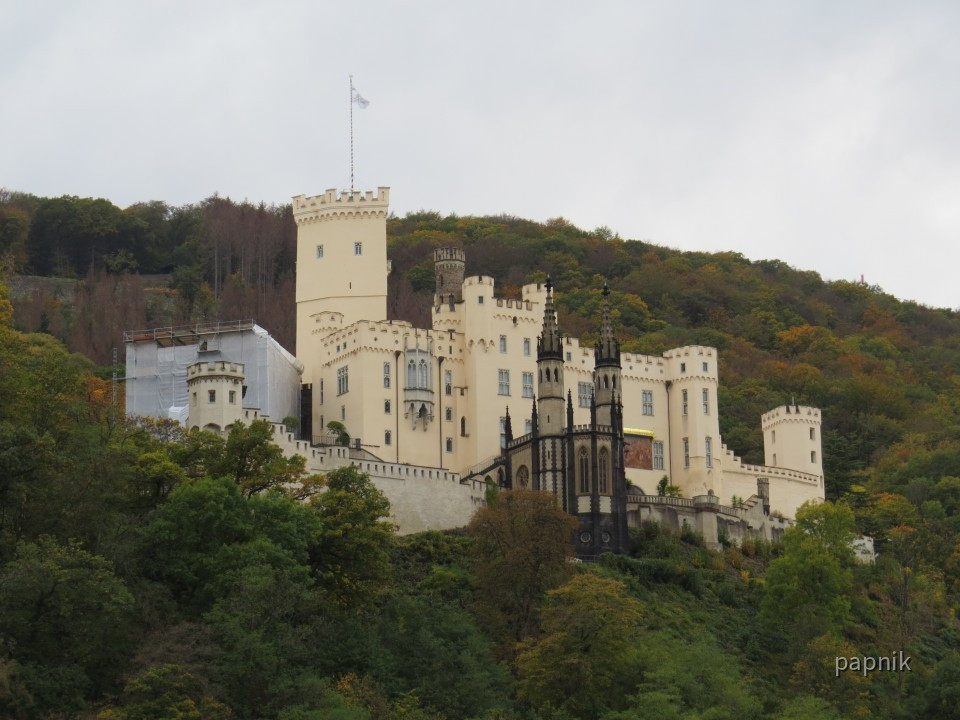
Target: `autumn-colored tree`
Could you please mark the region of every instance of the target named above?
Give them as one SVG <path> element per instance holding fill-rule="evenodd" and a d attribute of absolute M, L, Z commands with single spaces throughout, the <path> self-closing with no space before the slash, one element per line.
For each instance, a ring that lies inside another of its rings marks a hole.
<path fill-rule="evenodd" d="M 577 521 L 561 509 L 551 493 L 520 489 L 499 493 L 493 506 L 479 510 L 469 525 L 469 531 L 474 537 L 474 573 L 477 583 L 477 609 L 480 616 L 497 638 L 508 644 L 519 642 L 535 632 L 539 623 L 539 608 L 547 591 L 563 583 L 571 575 L 569 560 L 573 557 L 572 537 Z"/>

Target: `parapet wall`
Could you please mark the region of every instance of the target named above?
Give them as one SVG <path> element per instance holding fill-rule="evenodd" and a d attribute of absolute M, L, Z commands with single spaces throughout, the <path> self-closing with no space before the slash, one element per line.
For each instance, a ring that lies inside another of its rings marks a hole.
<path fill-rule="evenodd" d="M 293 197 L 293 211 L 296 222 L 300 224 L 336 218 L 350 218 L 368 216 L 386 217 L 389 205 L 389 187 L 379 187 L 376 194 L 371 191 L 339 191 L 335 189 L 328 189 L 323 194 L 314 196 L 297 195 Z"/>
<path fill-rule="evenodd" d="M 821 413 L 820 409 L 808 406 L 794 405 L 786 405 L 777 407 L 761 416 L 761 424 L 764 431 L 785 423 L 802 423 L 810 425 L 819 425 L 821 421 Z"/>

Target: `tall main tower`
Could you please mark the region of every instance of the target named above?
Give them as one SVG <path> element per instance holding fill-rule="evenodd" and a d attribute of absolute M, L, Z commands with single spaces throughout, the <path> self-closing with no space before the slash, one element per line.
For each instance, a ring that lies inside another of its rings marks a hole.
<path fill-rule="evenodd" d="M 302 195 L 293 198 L 293 213 L 298 228 L 297 245 L 296 289 L 297 316 L 296 353 L 305 366 L 305 378 L 312 378 L 312 370 L 319 361 L 319 350 L 314 343 L 332 330 L 360 320 L 386 321 L 387 276 L 389 272 L 386 248 L 386 224 L 389 202 L 389 188 L 379 187 L 377 193 L 328 189 L 324 194 L 310 197 Z"/>

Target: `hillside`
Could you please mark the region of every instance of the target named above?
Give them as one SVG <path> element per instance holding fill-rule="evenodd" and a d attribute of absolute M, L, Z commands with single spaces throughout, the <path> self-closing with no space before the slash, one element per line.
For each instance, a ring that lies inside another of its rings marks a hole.
<path fill-rule="evenodd" d="M 518 296 L 521 284 L 552 276 L 557 286 L 561 328 L 588 341 L 594 337 L 602 282 L 610 282 L 616 325 L 625 350 L 655 354 L 682 344 L 708 344 L 720 349 L 721 432 L 726 443 L 750 462 L 762 462 L 761 413 L 791 399 L 824 409 L 824 455 L 828 496 L 835 498 L 855 485 L 880 490 L 902 488 L 915 479 L 931 478 L 927 466 L 954 460 L 960 431 L 957 373 L 960 366 L 960 316 L 954 311 L 927 308 L 852 282 L 824 282 L 816 272 L 797 270 L 775 260 L 750 261 L 735 253 L 690 253 L 614 237 L 604 228 L 587 233 L 558 218 L 543 224 L 510 217 L 461 217 L 422 213 L 388 221 L 388 251 L 394 267 L 389 280 L 389 316 L 428 326 L 433 289 L 432 250 L 453 244 L 467 249 L 467 273 L 493 275 L 502 296 Z M 290 207 L 268 207 L 213 197 L 195 205 L 171 207 L 159 202 L 141 203 L 122 210 L 101 199 L 47 198 L 0 192 L 0 252 L 6 252 L 16 270 L 77 279 L 72 297 L 63 280 L 33 281 L 31 293 L 15 293 L 16 324 L 21 330 L 49 332 L 102 365 L 108 363 L 124 329 L 182 324 L 203 319 L 254 318 L 293 351 L 294 228 Z M 167 272 L 167 288 L 144 278 Z M 892 462 L 914 469 L 888 472 Z M 12 278 L 14 289 L 25 282 Z"/>

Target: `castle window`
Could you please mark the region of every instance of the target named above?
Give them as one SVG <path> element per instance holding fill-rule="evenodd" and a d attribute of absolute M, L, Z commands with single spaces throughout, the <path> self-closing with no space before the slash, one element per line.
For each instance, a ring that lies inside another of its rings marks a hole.
<path fill-rule="evenodd" d="M 683 389 L 681 394 L 682 400 L 682 414 L 687 416 L 688 412 L 688 391 Z"/>
<path fill-rule="evenodd" d="M 522 372 L 522 396 L 525 398 L 534 398 L 533 381 L 533 372 Z"/>
<path fill-rule="evenodd" d="M 388 445 L 388 446 L 392 444 L 392 431 L 388 430 L 384 432 L 384 445 Z"/>
<path fill-rule="evenodd" d="M 324 383 L 322 379 L 321 379 L 319 387 L 319 403 L 322 405 L 324 401 Z"/>
<path fill-rule="evenodd" d="M 521 465 L 518 469 L 516 474 L 517 486 L 521 488 L 525 488 L 528 487 L 529 481 L 529 471 L 526 465 Z"/>
<path fill-rule="evenodd" d="M 506 417 L 501 416 L 499 420 L 500 436 L 500 445 L 501 449 L 506 449 Z"/>
<path fill-rule="evenodd" d="M 231 390 L 228 394 L 228 400 L 230 404 L 236 404 L 236 391 Z"/>
<path fill-rule="evenodd" d="M 686 371 L 686 365 L 685 363 L 681 363 L 680 367 L 680 371 L 681 373 L 685 373 Z"/>
<path fill-rule="evenodd" d="M 430 383 L 429 380 L 429 372 L 427 364 L 425 360 L 421 360 L 419 367 L 419 384 L 421 388 L 429 388 Z"/>
<path fill-rule="evenodd" d="M 345 405 L 341 405 L 341 419 L 342 421 L 346 419 L 346 416 Z"/>
<path fill-rule="evenodd" d="M 553 373 L 553 378 L 554 382 L 559 382 L 559 370 L 556 368 L 554 368 Z M 548 372 L 549 374 L 549 369 Z"/>
<path fill-rule="evenodd" d="M 525 422 L 525 433 L 528 434 L 532 433 L 533 429 L 532 419 L 526 419 Z"/>
<path fill-rule="evenodd" d="M 507 339 L 506 335 L 500 335 L 499 340 L 499 350 L 502 354 L 507 352 Z"/>
<path fill-rule="evenodd" d="M 642 393 L 642 413 L 646 416 L 651 416 L 654 414 L 653 409 L 653 393 L 649 390 L 644 390 Z"/>
<path fill-rule="evenodd" d="M 354 245 L 354 252 L 355 256 L 359 256 L 362 255 L 362 242 L 355 242 Z"/>
<path fill-rule="evenodd" d="M 707 467 L 712 467 L 712 439 L 708 436 L 705 440 L 705 463 Z"/>
<path fill-rule="evenodd" d="M 599 487 L 599 494 L 608 494 L 608 468 L 609 454 L 605 448 L 601 448 L 599 455 L 598 473 Z"/>
<path fill-rule="evenodd" d="M 478 298 L 478 304 L 484 304 L 484 299 L 483 295 L 479 295 Z"/>
<path fill-rule="evenodd" d="M 388 399 L 384 401 L 384 410 L 385 414 L 391 414 L 392 408 L 391 403 L 392 402 Z"/>
<path fill-rule="evenodd" d="M 777 465 L 777 455 L 774 453 L 772 457 L 772 463 L 775 468 Z"/>
<path fill-rule="evenodd" d="M 816 463 L 817 461 L 817 456 L 816 451 L 811 451 L 811 456 L 810 454 L 811 459 L 811 463 Z"/>
<path fill-rule="evenodd" d="M 452 407 L 446 407 L 445 410 L 445 420 L 448 421 L 452 421 L 453 417 L 453 412 Z"/>
<path fill-rule="evenodd" d="M 445 441 L 446 452 L 453 452 L 453 438 L 451 437 L 447 437 Z"/>
<path fill-rule="evenodd" d="M 509 369 L 498 369 L 498 395 L 510 395 L 510 388 Z"/>
<path fill-rule="evenodd" d="M 771 443 L 775 443 L 776 441 L 776 434 L 775 430 L 772 430 L 771 433 Z"/>
<path fill-rule="evenodd" d="M 531 343 L 530 338 L 523 338 L 523 352 L 524 356 L 530 356 L 531 352 Z"/>
<path fill-rule="evenodd" d="M 578 406 L 581 407 L 589 408 L 591 404 L 591 399 L 593 395 L 593 388 L 591 383 L 587 382 L 578 382 Z"/>
<path fill-rule="evenodd" d="M 391 386 L 391 366 L 389 362 L 383 363 L 383 387 L 388 390 Z"/>
<path fill-rule="evenodd" d="M 810 440 L 815 440 L 815 428 L 811 427 L 809 430 L 809 436 Z"/>
<path fill-rule="evenodd" d="M 653 441 L 653 453 L 652 464 L 654 470 L 664 470 L 664 446 L 662 441 Z"/>
<path fill-rule="evenodd" d="M 445 395 L 450 396 L 452 395 L 452 371 L 447 370 L 444 377 L 445 387 Z"/>
<path fill-rule="evenodd" d="M 214 390 L 208 390 L 208 402 L 211 403 L 215 403 L 216 401 L 216 391 Z"/>
<path fill-rule="evenodd" d="M 689 442 L 688 438 L 683 438 L 682 442 L 683 444 L 683 449 L 684 467 L 689 468 L 690 464 Z"/>
<path fill-rule="evenodd" d="M 415 388 L 417 384 L 416 366 L 415 361 L 411 359 L 408 363 L 407 370 L 407 388 Z"/>
<path fill-rule="evenodd" d="M 603 385 L 604 389 L 609 389 L 609 378 L 607 375 L 603 375 Z"/>
<path fill-rule="evenodd" d="M 463 438 L 467 435 L 466 430 L 466 420 L 465 416 L 462 416 L 460 422 L 460 434 Z"/>
<path fill-rule="evenodd" d="M 193 391 L 192 398 L 192 403 L 195 407 L 196 406 L 198 401 L 197 398 L 197 393 Z"/>
<path fill-rule="evenodd" d="M 322 244 L 318 244 L 317 246 L 316 244 L 316 258 L 321 260 L 324 256 L 324 247 Z"/>
<path fill-rule="evenodd" d="M 590 492 L 589 465 L 588 455 L 585 448 L 581 448 L 578 455 L 579 481 L 579 492 L 582 494 L 586 494 Z"/>
<path fill-rule="evenodd" d="M 708 364 L 707 362 L 703 362 L 702 364 L 702 368 L 703 372 L 708 372 Z"/>
<path fill-rule="evenodd" d="M 571 362 L 572 358 L 572 355 L 569 351 L 565 353 L 566 362 Z"/>
<path fill-rule="evenodd" d="M 348 392 L 348 367 L 345 366 L 338 369 L 337 374 L 337 393 L 339 396 Z"/>
<path fill-rule="evenodd" d="M 702 406 L 704 414 L 709 414 L 709 390 L 705 387 L 702 391 Z"/>

